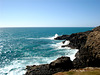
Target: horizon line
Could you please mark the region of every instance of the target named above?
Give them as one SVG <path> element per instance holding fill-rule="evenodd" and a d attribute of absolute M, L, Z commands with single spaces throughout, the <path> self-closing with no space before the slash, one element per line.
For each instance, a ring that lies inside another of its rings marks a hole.
<path fill-rule="evenodd" d="M 1 28 L 57 28 L 55 27 L 0 27 Z M 96 26 L 94 26 L 94 27 L 98 27 Z M 56 27 L 59 28 L 61 27 Z M 88 25 L 87 27 L 89 27 Z M 74 26 L 73 25 L 73 27 L 74 27 Z M 90 25 L 90 27 L 91 27 L 91 26 Z M 92 26 L 92 27 L 93 27 L 93 26 Z"/>

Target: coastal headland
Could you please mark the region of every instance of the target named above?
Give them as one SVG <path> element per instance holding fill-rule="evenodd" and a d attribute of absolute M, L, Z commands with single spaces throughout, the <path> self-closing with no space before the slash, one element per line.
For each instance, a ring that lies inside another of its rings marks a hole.
<path fill-rule="evenodd" d="M 88 67 L 100 67 L 100 26 L 97 27 L 89 31 L 84 32 L 74 33 L 70 35 L 64 35 L 56 37 L 55 40 L 66 40 L 61 42 L 63 42 L 63 43 L 67 40 L 71 41 L 70 42 L 68 45 L 64 45 L 61 47 L 70 47 L 74 49 L 74 48 L 80 50 L 76 53 L 75 57 L 77 57 L 72 61 L 71 62 L 70 57 L 66 57 L 64 56 L 60 57 L 54 61 L 49 64 L 38 65 L 28 66 L 26 67 L 27 71 L 25 75 L 50 75 L 54 74 L 58 72 L 62 72 L 71 70 L 72 69 L 78 69 Z"/>

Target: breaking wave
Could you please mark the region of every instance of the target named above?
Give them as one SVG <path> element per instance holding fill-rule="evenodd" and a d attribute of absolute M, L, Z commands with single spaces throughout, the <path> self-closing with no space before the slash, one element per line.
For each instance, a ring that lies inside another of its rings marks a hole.
<path fill-rule="evenodd" d="M 52 37 L 47 37 L 35 38 L 25 38 L 28 39 L 36 39 L 34 40 L 38 39 L 36 40 L 41 39 L 46 39 L 55 40 L 53 39 L 59 36 L 60 35 L 56 34 Z"/>
<path fill-rule="evenodd" d="M 54 40 L 54 38 L 58 37 L 58 34 L 53 35 L 55 36 L 49 37 L 34 38 L 26 38 L 27 40 L 30 39 L 35 39 L 31 41 L 35 42 L 34 41 L 34 40 L 45 39 L 46 39 L 46 42 L 49 41 L 49 44 L 44 44 L 41 42 L 39 42 L 40 46 L 36 47 L 38 46 L 35 47 L 35 45 L 32 45 L 36 48 L 34 48 L 37 54 L 37 56 L 35 56 L 35 53 L 34 56 L 28 56 L 30 55 L 30 51 L 27 51 L 25 52 L 26 49 L 25 48 L 27 48 L 28 47 L 22 46 L 25 47 L 23 52 L 22 50 L 22 52 L 26 57 L 23 56 L 23 57 L 19 59 L 19 58 L 12 60 L 14 61 L 8 60 L 11 61 L 9 65 L 7 64 L 3 67 L 0 68 L 0 74 L 3 75 L 21 75 L 25 74 L 26 70 L 25 69 L 27 65 L 36 65 L 45 64 L 49 63 L 48 64 L 54 60 L 55 60 L 59 57 L 64 56 L 68 56 L 72 59 L 71 60 L 75 59 L 75 53 L 79 50 L 75 49 L 71 49 L 70 47 L 62 47 L 60 46 L 67 45 L 71 42 L 70 41 L 66 41 L 63 43 L 64 42 Z M 38 50 L 44 50 L 44 55 L 46 55 L 46 53 L 50 53 L 49 54 L 47 57 L 45 56 L 40 56 L 38 55 L 42 54 L 41 51 Z M 1 45 L 0 47 L 0 51 L 2 51 L 3 46 Z M 15 50 L 15 54 L 16 52 L 18 50 Z M 56 53 L 56 55 L 54 54 L 52 53 Z M 51 52 L 51 56 L 48 56 L 50 55 Z M 46 49 L 47 52 L 45 52 Z M 34 53 L 34 51 L 32 52 Z M 39 52 L 40 54 L 38 54 Z M 6 54 L 6 51 L 5 52 Z"/>
<path fill-rule="evenodd" d="M 52 44 L 50 45 L 58 50 L 59 49 L 72 49 L 69 47 L 62 47 L 63 45 L 67 45 L 71 42 L 69 41 L 65 41 L 65 43 L 61 42 L 59 42 L 55 44 Z"/>
<path fill-rule="evenodd" d="M 58 58 L 60 56 L 56 56 L 54 57 L 25 57 L 21 59 L 23 60 L 13 60 L 10 65 L 5 65 L 5 67 L 4 68 L 0 68 L 0 75 L 21 75 L 25 74 L 26 70 L 25 69 L 27 65 L 34 65 L 32 64 L 37 65 L 44 64 L 48 63 L 48 64 L 52 61 Z"/>

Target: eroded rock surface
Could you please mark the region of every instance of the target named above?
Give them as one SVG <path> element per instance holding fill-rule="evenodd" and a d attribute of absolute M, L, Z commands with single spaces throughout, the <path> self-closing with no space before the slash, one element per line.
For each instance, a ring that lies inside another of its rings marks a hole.
<path fill-rule="evenodd" d="M 96 30 L 96 32 L 94 29 L 94 31 L 90 33 L 87 37 L 87 39 L 85 45 L 80 48 L 78 54 L 76 54 L 76 58 L 73 62 L 75 67 L 77 68 L 84 67 L 100 67 L 100 31 Z"/>
<path fill-rule="evenodd" d="M 99 65 L 100 61 L 100 26 L 97 27 L 93 29 L 94 30 L 84 32 L 76 33 L 72 34 L 68 36 L 67 35 L 65 39 L 65 35 L 63 40 L 66 39 L 64 40 L 69 40 L 70 42 L 70 44 L 69 45 L 65 45 L 73 48 L 76 48 L 80 50 L 76 53 L 76 57 L 73 61 L 74 67 L 76 68 L 91 67 L 100 67 L 100 63 Z M 59 38 L 55 38 L 57 41 Z M 60 36 L 60 38 L 62 37 L 63 39 L 63 36 Z"/>

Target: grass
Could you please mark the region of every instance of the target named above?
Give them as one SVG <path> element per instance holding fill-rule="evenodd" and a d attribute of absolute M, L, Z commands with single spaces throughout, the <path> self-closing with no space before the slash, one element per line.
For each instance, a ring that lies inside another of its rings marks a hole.
<path fill-rule="evenodd" d="M 85 69 L 81 69 L 75 70 L 76 69 L 65 72 L 59 72 L 53 75 L 100 75 L 100 68 L 83 68 Z"/>

